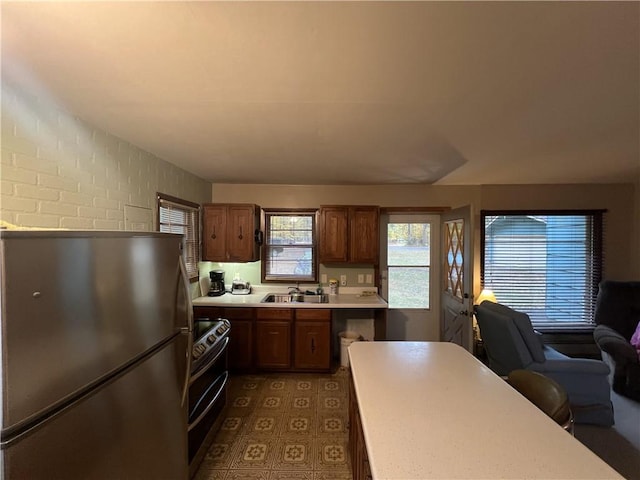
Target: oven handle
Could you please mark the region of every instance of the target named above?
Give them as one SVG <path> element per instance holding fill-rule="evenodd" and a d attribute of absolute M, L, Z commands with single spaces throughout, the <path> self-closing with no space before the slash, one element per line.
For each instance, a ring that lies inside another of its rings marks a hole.
<path fill-rule="evenodd" d="M 222 345 L 220 349 L 212 359 L 206 363 L 206 365 L 198 369 L 198 373 L 192 376 L 189 381 L 189 384 L 191 384 L 195 381 L 211 367 L 220 357 L 225 351 L 227 347 L 229 341 L 229 337 L 227 336 L 220 342 L 218 343 Z"/>
<path fill-rule="evenodd" d="M 194 327 L 193 310 L 189 282 L 189 278 L 186 271 L 186 267 L 182 255 L 179 259 L 180 273 L 180 279 L 183 286 L 186 304 L 187 321 L 185 326 L 180 328 L 180 333 L 187 336 L 186 364 L 185 375 L 181 398 L 181 406 L 185 405 L 187 401 L 188 390 L 190 383 L 190 374 L 192 366 L 193 333 Z"/>
<path fill-rule="evenodd" d="M 223 393 L 229 377 L 228 371 L 224 371 L 214 382 L 214 384 L 218 383 L 221 378 L 223 377 L 222 384 L 215 395 L 211 402 L 207 406 L 204 410 L 193 422 L 188 425 L 188 430 L 189 432 L 199 424 L 202 420 L 209 412 L 217 401 L 222 393 Z"/>

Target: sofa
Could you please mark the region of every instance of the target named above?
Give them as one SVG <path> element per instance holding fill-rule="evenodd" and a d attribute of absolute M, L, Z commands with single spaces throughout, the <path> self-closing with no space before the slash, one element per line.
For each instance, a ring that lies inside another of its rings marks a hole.
<path fill-rule="evenodd" d="M 594 339 L 601 351 L 603 360 L 608 364 L 611 370 L 610 381 L 614 391 L 635 400 L 640 401 L 640 361 L 638 352 L 631 343 L 631 339 L 640 322 L 640 282 L 628 282 L 605 280 L 600 283 L 596 302 Z"/>
<path fill-rule="evenodd" d="M 528 315 L 501 304 L 485 301 L 476 306 L 475 313 L 490 368 L 497 374 L 506 378 L 513 370 L 524 369 L 540 373 L 554 380 L 566 390 L 574 417 L 576 423 L 610 426 L 614 423 L 613 407 L 610 399 L 609 368 L 605 362 L 593 359 L 571 358 L 544 344 L 533 328 Z"/>

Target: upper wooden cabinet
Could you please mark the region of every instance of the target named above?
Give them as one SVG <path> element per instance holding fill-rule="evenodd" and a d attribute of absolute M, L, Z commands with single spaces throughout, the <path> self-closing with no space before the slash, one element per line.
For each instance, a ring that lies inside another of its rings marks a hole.
<path fill-rule="evenodd" d="M 349 239 L 350 261 L 354 263 L 365 263 L 378 264 L 379 260 L 379 207 L 363 206 L 349 207 Z"/>
<path fill-rule="evenodd" d="M 260 246 L 256 239 L 256 235 L 260 227 L 260 207 L 252 204 L 203 204 L 203 233 L 202 250 L 203 260 L 207 261 L 230 262 L 247 262 L 259 260 L 260 256 Z"/>
<path fill-rule="evenodd" d="M 375 206 L 320 206 L 319 240 L 319 259 L 321 263 L 362 263 L 378 265 L 379 260 L 379 207 Z"/>

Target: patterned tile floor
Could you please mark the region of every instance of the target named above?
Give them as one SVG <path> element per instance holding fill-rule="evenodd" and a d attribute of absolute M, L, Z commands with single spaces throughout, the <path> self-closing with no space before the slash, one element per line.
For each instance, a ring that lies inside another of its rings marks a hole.
<path fill-rule="evenodd" d="M 247 375 L 230 377 L 227 404 L 222 414 L 222 425 L 194 478 L 200 480 L 352 480 L 348 449 L 348 372 L 342 369 L 333 374 L 281 374 Z"/>

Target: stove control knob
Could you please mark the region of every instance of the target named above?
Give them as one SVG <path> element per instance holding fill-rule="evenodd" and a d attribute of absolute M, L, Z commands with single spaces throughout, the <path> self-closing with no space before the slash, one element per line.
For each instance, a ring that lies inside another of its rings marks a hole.
<path fill-rule="evenodd" d="M 194 346 L 192 352 L 192 357 L 195 359 L 199 358 L 206 350 L 205 346 L 201 344 L 197 344 L 199 345 Z"/>
<path fill-rule="evenodd" d="M 211 344 L 215 343 L 216 339 L 216 336 L 214 334 L 210 334 L 206 339 L 207 343 L 211 345 Z"/>
<path fill-rule="evenodd" d="M 222 334 L 229 328 L 225 325 L 221 325 L 216 329 L 216 333 L 221 334 Z"/>

